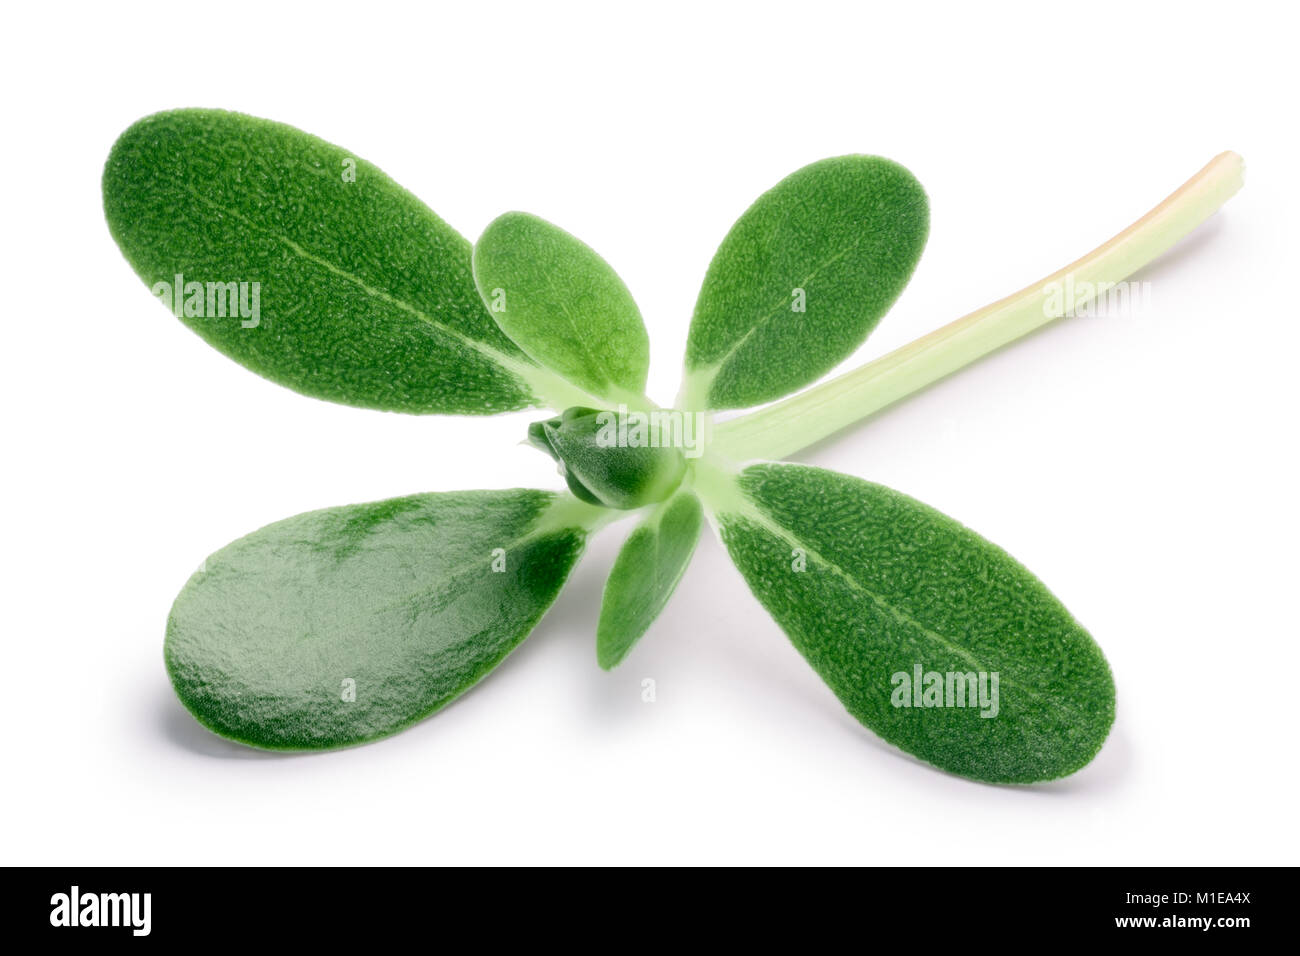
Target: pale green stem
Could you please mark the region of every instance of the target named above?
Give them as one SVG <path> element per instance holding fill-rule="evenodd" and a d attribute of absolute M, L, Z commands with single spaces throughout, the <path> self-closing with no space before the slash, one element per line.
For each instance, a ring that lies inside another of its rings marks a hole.
<path fill-rule="evenodd" d="M 559 412 L 574 406 L 602 409 L 624 404 L 630 409 L 649 411 L 658 407 L 644 395 L 612 387 L 606 395 L 596 396 L 578 387 L 550 370 L 520 361 L 510 356 L 495 353 L 493 357 L 523 381 L 538 400 L 539 404 Z"/>
<path fill-rule="evenodd" d="M 712 452 L 736 462 L 758 459 L 780 460 L 825 438 L 1081 306 L 1095 296 L 1153 261 L 1215 212 L 1242 185 L 1244 164 L 1238 154 L 1225 151 L 1138 221 L 1089 254 L 1035 284 L 953 322 L 866 365 L 754 413 L 716 425 Z M 1063 289 L 1073 290 L 1074 296 L 1062 295 Z"/>

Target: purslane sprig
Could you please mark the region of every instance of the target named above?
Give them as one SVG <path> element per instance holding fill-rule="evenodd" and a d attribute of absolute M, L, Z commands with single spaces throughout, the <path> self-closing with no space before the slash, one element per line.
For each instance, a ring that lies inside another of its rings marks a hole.
<path fill-rule="evenodd" d="M 165 663 L 178 697 L 206 727 L 242 743 L 277 750 L 330 749 L 381 738 L 424 718 L 472 687 L 528 635 L 558 594 L 590 535 L 626 511 L 640 514 L 607 580 L 595 643 L 601 667 L 621 663 L 663 608 L 686 570 L 707 518 L 758 599 L 853 716 L 889 742 L 940 768 L 981 781 L 1026 783 L 1065 776 L 1090 762 L 1114 722 L 1115 686 L 1101 649 L 1040 581 L 1003 551 L 946 516 L 887 487 L 783 459 L 1072 309 L 1152 260 L 1212 213 L 1241 186 L 1241 158 L 1226 152 L 1130 229 L 1059 273 L 857 370 L 805 389 L 853 353 L 899 296 L 917 264 L 928 233 L 928 199 L 906 168 L 875 156 L 843 156 L 807 165 L 761 196 L 728 232 L 706 274 L 689 331 L 683 385 L 675 408 L 661 408 L 647 397 L 648 335 L 631 293 L 606 262 L 579 240 L 536 216 L 510 212 L 491 223 L 474 246 L 376 168 L 335 146 L 280 123 L 214 110 L 178 110 L 144 118 L 114 144 L 103 175 L 104 206 L 111 232 L 131 266 L 180 319 L 223 353 L 272 380 L 319 399 L 403 413 L 489 414 L 541 406 L 557 413 L 531 426 L 527 441 L 556 461 L 568 489 L 428 493 L 301 514 L 258 530 L 211 555 L 178 595 L 165 631 Z M 711 412 L 773 403 L 715 426 Z M 1075 295 L 1063 303 L 1049 289 L 1068 279 Z"/>

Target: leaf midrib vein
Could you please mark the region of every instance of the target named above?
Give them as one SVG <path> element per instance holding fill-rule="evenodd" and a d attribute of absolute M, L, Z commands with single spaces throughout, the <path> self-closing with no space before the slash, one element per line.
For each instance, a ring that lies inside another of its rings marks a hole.
<path fill-rule="evenodd" d="M 203 204 L 248 226 L 282 243 L 298 256 L 357 286 L 367 295 L 380 300 L 421 320 L 432 329 L 472 349 L 526 381 L 528 374 L 535 369 L 531 364 L 521 362 L 491 346 L 442 323 L 414 305 L 371 285 L 355 274 L 310 251 L 288 236 L 267 227 L 234 210 L 217 203 L 188 184 L 181 184 L 183 188 Z"/>
<path fill-rule="evenodd" d="M 707 366 L 707 370 L 710 374 L 710 385 L 724 367 L 756 333 L 785 309 L 787 302 L 783 299 L 768 311 L 760 316 L 749 329 L 726 350 L 716 361 Z M 841 250 L 818 265 L 792 288 L 803 288 L 820 273 L 851 252 L 855 252 L 862 241 L 859 240 Z"/>
<path fill-rule="evenodd" d="M 943 635 L 923 624 L 870 589 L 851 573 L 810 546 L 776 523 L 760 508 L 745 498 L 730 510 L 739 513 L 742 518 L 758 525 L 766 531 L 805 553 L 811 559 L 829 569 L 848 584 L 853 590 L 864 595 L 878 607 L 902 624 L 910 626 L 926 637 L 973 666 L 978 670 L 984 670 L 986 665 L 969 651 L 955 644 Z M 1077 713 L 1077 709 L 1056 699 L 1047 697 L 1015 680 L 1002 678 L 1001 684 L 1017 689 L 1040 702 L 1045 702 L 1068 713 Z"/>
<path fill-rule="evenodd" d="M 597 361 L 595 356 L 590 350 L 588 343 L 579 330 L 576 320 L 570 312 L 565 301 L 564 294 L 554 285 L 554 278 L 549 270 L 543 270 L 543 276 L 548 288 L 554 295 L 555 300 L 559 309 L 564 316 L 573 332 L 578 347 L 587 360 L 587 373 L 596 377 L 604 388 L 608 389 L 613 385 L 603 365 Z"/>

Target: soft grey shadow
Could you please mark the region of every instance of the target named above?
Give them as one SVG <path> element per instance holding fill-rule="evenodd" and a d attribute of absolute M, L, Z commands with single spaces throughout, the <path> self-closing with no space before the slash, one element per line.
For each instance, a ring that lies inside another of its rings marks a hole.
<path fill-rule="evenodd" d="M 1099 753 L 1090 764 L 1069 777 L 1022 788 L 1029 792 L 1051 796 L 1072 796 L 1114 789 L 1130 774 L 1134 761 L 1134 752 L 1131 742 L 1125 733 L 1119 728 L 1112 728 L 1111 733 Z"/>
<path fill-rule="evenodd" d="M 261 760 L 266 759 L 281 759 L 308 755 L 303 753 L 265 751 L 225 739 L 203 726 L 190 714 L 169 690 L 157 703 L 158 718 L 156 722 L 162 737 L 173 746 L 199 756 L 227 759 Z"/>
<path fill-rule="evenodd" d="M 850 718 L 838 721 L 842 730 L 852 735 L 859 744 L 890 755 L 930 774 L 936 774 L 961 783 L 997 791 L 1047 797 L 1070 796 L 1113 790 L 1123 778 L 1127 776 L 1132 765 L 1132 750 L 1127 738 L 1114 729 L 1100 752 L 1089 764 L 1067 777 L 1061 779 L 1029 784 L 989 782 L 971 779 L 937 767 L 887 742 Z"/>
<path fill-rule="evenodd" d="M 1190 234 L 1178 242 L 1168 251 L 1151 263 L 1139 270 L 1130 277 L 1130 281 L 1150 281 L 1172 270 L 1182 267 L 1187 260 L 1200 253 L 1201 249 L 1215 241 L 1224 228 L 1223 224 L 1225 220 L 1223 214 L 1215 214 Z"/>

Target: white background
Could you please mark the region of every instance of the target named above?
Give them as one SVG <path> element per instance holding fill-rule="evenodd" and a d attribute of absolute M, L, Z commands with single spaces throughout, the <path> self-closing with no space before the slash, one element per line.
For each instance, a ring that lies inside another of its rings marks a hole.
<path fill-rule="evenodd" d="M 444 10 L 369 2 L 284 10 L 273 4 L 10 6 L 3 55 L 3 577 L 3 862 L 52 864 L 461 862 L 1152 863 L 1296 863 L 1297 523 L 1296 505 L 1297 171 L 1293 10 L 1249 4 L 900 4 L 566 7 L 459 4 Z M 1117 675 L 1118 721 L 1101 755 L 1074 778 L 1028 789 L 983 786 L 937 772 L 883 745 L 850 718 L 755 602 L 715 540 L 707 538 L 669 608 L 617 672 L 596 668 L 593 639 L 600 591 L 625 525 L 598 538 L 537 632 L 484 683 L 442 714 L 388 741 L 332 755 L 269 756 L 223 742 L 198 726 L 173 697 L 161 661 L 163 626 L 173 597 L 205 554 L 267 522 L 309 509 L 420 491 L 558 484 L 552 464 L 519 443 L 532 412 L 490 419 L 419 418 L 350 409 L 299 397 L 224 359 L 159 307 L 119 255 L 101 218 L 100 167 L 116 135 L 145 113 L 180 106 L 218 106 L 284 120 L 370 158 L 472 239 L 500 211 L 525 208 L 585 238 L 623 274 L 651 328 L 653 396 L 671 401 L 697 285 L 719 239 L 752 199 L 793 169 L 827 155 L 871 151 L 905 163 L 929 191 L 932 238 L 912 283 L 852 366 L 1049 273 L 1130 223 L 1224 148 L 1246 156 L 1248 185 L 1215 219 L 1139 279 L 1151 282 L 1151 307 L 1141 316 L 1071 320 L 1039 333 L 801 457 L 896 487 L 951 514 L 1008 549 L 1046 582 L 1097 638 Z M 657 680 L 657 702 L 641 702 L 644 677 Z"/>

